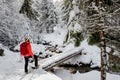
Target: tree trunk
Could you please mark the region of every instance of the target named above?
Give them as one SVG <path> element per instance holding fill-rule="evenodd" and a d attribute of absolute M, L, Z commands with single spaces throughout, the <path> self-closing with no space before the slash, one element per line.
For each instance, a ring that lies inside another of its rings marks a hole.
<path fill-rule="evenodd" d="M 101 80 L 106 80 L 106 70 L 107 62 L 106 49 L 105 36 L 103 29 L 103 28 L 104 24 L 103 26 L 104 22 L 102 19 L 102 13 L 101 15 L 102 12 L 100 8 L 103 7 L 100 5 L 104 3 L 100 3 L 104 0 L 97 0 L 96 3 L 98 7 L 99 11 L 99 23 L 98 24 L 100 36 L 100 41 L 101 55 Z"/>
<path fill-rule="evenodd" d="M 100 32 L 101 44 L 100 42 L 101 52 L 101 80 L 106 80 L 106 67 L 107 63 L 106 54 L 106 46 L 105 42 L 104 31 L 101 30 Z"/>

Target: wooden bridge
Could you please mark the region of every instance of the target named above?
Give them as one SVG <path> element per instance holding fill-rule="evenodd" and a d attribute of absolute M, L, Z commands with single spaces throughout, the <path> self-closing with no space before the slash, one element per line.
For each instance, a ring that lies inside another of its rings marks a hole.
<path fill-rule="evenodd" d="M 79 48 L 75 48 L 73 49 L 68 51 L 60 54 L 58 54 L 46 59 L 47 60 L 43 61 L 41 65 L 40 65 L 43 69 L 48 70 L 49 70 L 53 67 L 60 64 L 69 59 L 77 55 L 80 55 L 82 50 L 84 49 Z"/>

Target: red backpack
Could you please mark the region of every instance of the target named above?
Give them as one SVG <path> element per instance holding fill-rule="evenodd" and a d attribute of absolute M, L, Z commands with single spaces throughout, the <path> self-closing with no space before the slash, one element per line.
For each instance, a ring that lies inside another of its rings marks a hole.
<path fill-rule="evenodd" d="M 33 56 L 33 52 L 32 54 L 30 43 L 26 42 L 25 42 L 21 44 L 20 47 L 20 51 L 21 55 L 26 56 Z"/>

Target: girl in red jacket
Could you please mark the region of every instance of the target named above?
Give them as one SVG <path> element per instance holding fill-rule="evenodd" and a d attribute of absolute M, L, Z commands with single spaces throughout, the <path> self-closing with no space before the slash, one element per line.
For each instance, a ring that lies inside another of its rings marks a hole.
<path fill-rule="evenodd" d="M 35 56 L 37 55 L 34 55 L 32 51 L 30 42 L 28 38 L 25 38 L 25 42 L 23 42 L 20 46 L 20 52 L 23 57 L 24 55 L 25 63 L 25 68 L 24 66 L 25 73 L 28 73 L 28 63 L 30 57 L 31 59 L 31 57 L 35 59 L 35 65 L 36 69 L 38 66 L 38 62 L 37 58 L 39 58 Z"/>

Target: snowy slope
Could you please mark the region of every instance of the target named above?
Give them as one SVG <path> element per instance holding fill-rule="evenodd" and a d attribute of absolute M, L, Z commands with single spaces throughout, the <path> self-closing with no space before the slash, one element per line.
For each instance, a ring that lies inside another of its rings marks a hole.
<path fill-rule="evenodd" d="M 29 67 L 29 71 L 33 71 L 32 72 L 27 75 L 25 75 L 24 70 L 24 61 L 23 59 L 21 60 L 19 53 L 15 53 L 8 50 L 9 49 L 4 48 L 5 51 L 4 50 L 5 56 L 1 57 L 0 58 L 0 80 L 28 80 L 32 79 L 33 80 L 38 80 L 40 79 L 45 80 L 49 80 L 47 79 L 52 80 L 61 80 L 61 79 L 51 73 L 49 73 L 45 71 L 41 70 L 43 69 L 34 70 L 34 72 L 30 67 L 31 66 L 32 66 L 34 65 L 29 63 Z M 1 47 L 3 48 L 2 44 L 0 47 Z"/>

